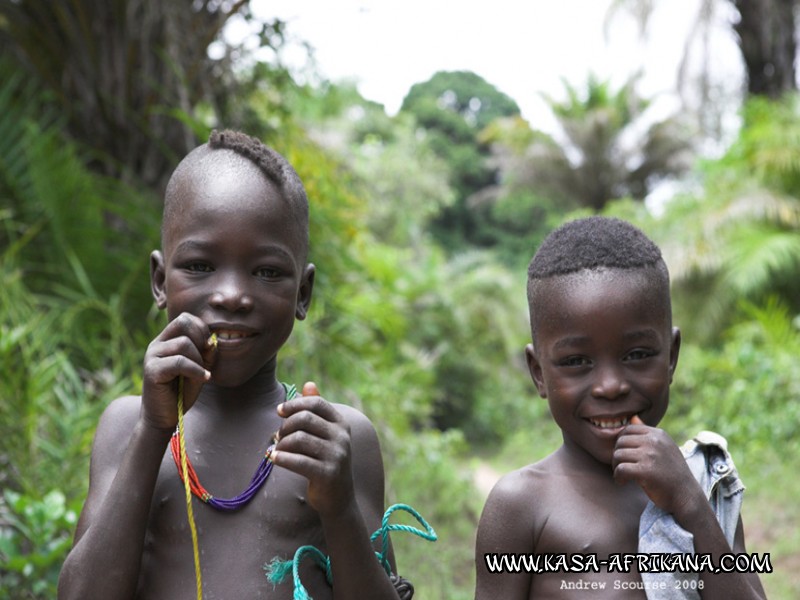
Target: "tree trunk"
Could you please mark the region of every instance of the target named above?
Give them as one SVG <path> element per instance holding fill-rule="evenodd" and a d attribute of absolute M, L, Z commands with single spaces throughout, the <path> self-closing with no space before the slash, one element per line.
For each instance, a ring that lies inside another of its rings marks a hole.
<path fill-rule="evenodd" d="M 732 0 L 740 15 L 740 21 L 733 26 L 739 38 L 739 45 L 745 64 L 748 82 L 748 94 L 776 98 L 796 88 L 794 63 L 796 50 L 794 9 L 796 0 Z"/>

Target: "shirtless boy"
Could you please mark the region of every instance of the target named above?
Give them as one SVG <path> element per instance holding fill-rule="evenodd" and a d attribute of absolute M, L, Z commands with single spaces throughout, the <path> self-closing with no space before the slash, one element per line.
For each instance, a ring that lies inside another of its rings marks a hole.
<path fill-rule="evenodd" d="M 246 488 L 274 434 L 278 432 L 271 475 L 249 502 L 229 513 L 192 498 L 198 534 L 204 599 L 291 599 L 291 580 L 273 587 L 262 568 L 275 557 L 290 560 L 298 546 L 312 544 L 331 557 L 333 588 L 326 583 L 323 571 L 309 561 L 300 569 L 303 583 L 313 598 L 398 598 L 370 543 L 368 535 L 379 527 L 383 512 L 384 478 L 378 438 L 368 419 L 353 408 L 324 401 L 313 386 L 306 386 L 306 395 L 287 401 L 287 388 L 276 379 L 277 354 L 292 332 L 295 319 L 305 319 L 311 299 L 316 267 L 308 262 L 308 204 L 301 181 L 286 160 L 254 138 L 235 132 L 213 133 L 209 141 L 186 156 L 172 175 L 166 191 L 161 250 L 151 254 L 151 288 L 158 307 L 166 310 L 169 323 L 149 346 L 144 358 L 142 396 L 122 397 L 108 406 L 98 425 L 91 460 L 89 493 L 59 583 L 59 598 L 84 600 L 165 599 L 196 599 L 194 560 L 183 484 L 168 445 L 177 423 L 177 382 L 183 377 L 187 452 L 202 486 L 217 498 L 235 498 Z"/>
<path fill-rule="evenodd" d="M 599 562 L 613 554 L 638 552 L 640 518 L 649 500 L 671 520 L 693 536 L 695 553 L 709 553 L 717 565 L 720 554 L 745 551 L 741 518 L 734 517 L 729 544 L 702 489 L 676 444 L 658 425 L 667 410 L 670 386 L 677 363 L 681 339 L 679 330 L 672 326 L 668 271 L 658 248 L 639 230 L 621 220 L 595 217 L 569 222 L 548 236 L 529 266 L 528 293 L 533 344 L 526 347 L 529 370 L 540 396 L 547 399 L 553 418 L 562 431 L 563 444 L 543 460 L 505 475 L 491 492 L 481 516 L 476 544 L 477 600 L 552 598 L 645 598 L 645 585 L 634 563 L 628 573 L 601 567 L 599 572 L 490 573 L 485 557 L 486 553 L 595 555 Z M 727 599 L 763 598 L 763 590 L 757 575 L 701 573 L 694 585 L 694 597 Z M 682 597 L 669 588 L 655 597 L 668 598 Z"/>

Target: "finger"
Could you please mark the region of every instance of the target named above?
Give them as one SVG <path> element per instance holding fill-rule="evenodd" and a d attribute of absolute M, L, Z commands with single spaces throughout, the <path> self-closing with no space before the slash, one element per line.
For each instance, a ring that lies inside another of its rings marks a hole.
<path fill-rule="evenodd" d="M 310 381 L 304 384 L 302 390 L 302 396 L 321 396 L 317 386 L 314 382 Z"/>
<path fill-rule="evenodd" d="M 282 450 L 274 450 L 271 456 L 272 462 L 276 465 L 306 477 L 311 482 L 323 482 L 321 481 L 333 482 L 340 478 L 346 473 L 342 470 L 349 467 L 347 462 L 340 461 L 322 460 L 298 453 L 290 452 Z"/>
<path fill-rule="evenodd" d="M 630 419 L 630 423 L 636 425 L 645 425 L 645 423 L 639 418 L 638 414 L 634 414 Z"/>
<path fill-rule="evenodd" d="M 196 334 L 198 346 L 205 345 L 211 334 L 209 328 L 199 317 L 187 312 L 183 312 L 169 322 L 162 331 L 157 339 L 167 339 L 182 335 L 186 335 L 195 338 L 192 334 Z"/>
<path fill-rule="evenodd" d="M 616 449 L 612 456 L 612 469 L 614 469 L 621 464 L 627 463 L 628 464 L 636 464 L 639 462 L 640 454 L 636 449 Z"/>
<path fill-rule="evenodd" d="M 318 416 L 327 421 L 337 423 L 343 422 L 343 419 L 338 411 L 329 403 L 319 396 L 301 396 L 287 402 L 284 402 L 277 407 L 278 414 L 287 419 L 293 415 L 304 411 L 308 411 Z"/>
<path fill-rule="evenodd" d="M 176 379 L 181 376 L 191 380 L 202 381 L 208 381 L 211 376 L 210 372 L 201 365 L 187 357 L 183 355 L 174 355 L 163 357 L 157 357 L 149 361 L 145 368 L 146 374 L 153 382 L 161 384 L 168 383 Z"/>
<path fill-rule="evenodd" d="M 189 337 L 183 335 L 178 337 L 173 338 L 162 341 L 154 341 L 147 350 L 151 358 L 168 358 L 174 356 L 183 356 L 199 364 L 203 364 L 203 358 L 200 351 Z"/>
<path fill-rule="evenodd" d="M 627 428 L 618 435 L 615 445 L 615 449 L 626 448 L 635 448 L 641 446 L 645 442 L 647 431 L 645 430 L 628 430 Z"/>
<path fill-rule="evenodd" d="M 296 454 L 301 455 L 320 460 L 329 457 L 331 444 L 328 440 L 319 437 L 302 430 L 286 434 L 281 434 L 273 452 Z"/>
<path fill-rule="evenodd" d="M 207 324 L 198 317 L 189 313 L 184 312 L 170 322 L 156 339 L 163 341 L 184 336 L 190 339 L 199 352 L 206 353 L 213 347 L 212 337 L 211 332 Z"/>
<path fill-rule="evenodd" d="M 631 481 L 636 481 L 638 474 L 638 470 L 635 464 L 628 462 L 620 462 L 613 470 L 613 478 L 617 484 L 623 485 Z"/>
<path fill-rule="evenodd" d="M 305 432 L 311 435 L 324 440 L 331 440 L 338 439 L 337 431 L 343 431 L 342 426 L 327 420 L 311 411 L 305 410 L 288 416 L 283 422 L 278 432 L 278 439 L 282 440 L 287 437 L 296 432 Z"/>

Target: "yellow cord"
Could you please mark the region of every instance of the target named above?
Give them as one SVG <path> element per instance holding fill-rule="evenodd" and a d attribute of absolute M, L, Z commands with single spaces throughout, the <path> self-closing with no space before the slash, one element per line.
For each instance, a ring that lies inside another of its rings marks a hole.
<path fill-rule="evenodd" d="M 202 600 L 202 580 L 199 549 L 197 532 L 193 513 L 192 500 L 188 470 L 186 452 L 184 430 L 183 383 L 183 377 L 179 377 L 179 382 L 177 408 L 178 414 L 178 426 L 181 468 L 185 489 L 188 520 L 190 528 L 193 547 L 194 561 L 196 577 L 197 599 Z"/>

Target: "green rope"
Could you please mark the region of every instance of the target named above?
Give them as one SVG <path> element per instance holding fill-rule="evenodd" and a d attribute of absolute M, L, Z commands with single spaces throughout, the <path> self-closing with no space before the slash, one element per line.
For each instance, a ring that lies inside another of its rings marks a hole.
<path fill-rule="evenodd" d="M 388 575 L 392 575 L 388 559 L 389 539 L 389 531 L 402 531 L 413 534 L 426 540 L 434 542 L 439 538 L 433 529 L 415 509 L 405 504 L 394 504 L 384 514 L 381 526 L 370 538 L 371 543 L 381 536 L 381 551 L 374 553 Z M 288 561 L 283 561 L 276 557 L 269 564 L 265 565 L 266 575 L 270 582 L 276 585 L 283 582 L 291 570 L 294 586 L 293 600 L 313 600 L 301 582 L 299 572 L 299 567 L 304 556 L 309 555 L 324 572 L 329 585 L 333 585 L 333 580 L 329 557 L 313 546 L 307 545 L 297 549 L 292 560 Z M 399 510 L 404 511 L 412 515 L 424 529 L 420 529 L 412 526 L 399 524 L 389 524 L 389 519 L 392 513 Z"/>

